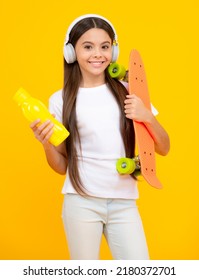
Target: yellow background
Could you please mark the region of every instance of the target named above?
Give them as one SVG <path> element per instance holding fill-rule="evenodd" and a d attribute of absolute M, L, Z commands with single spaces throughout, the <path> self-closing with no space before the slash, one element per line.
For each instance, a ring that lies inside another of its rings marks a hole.
<path fill-rule="evenodd" d="M 0 259 L 69 259 L 61 218 L 62 200 L 61 190 L 64 177 L 55 173 L 47 164 L 41 144 L 35 140 L 26 120 L 12 98 L 17 89 L 22 86 L 34 96 L 40 99 L 47 104 L 49 96 L 55 91 L 62 87 L 63 64 L 62 49 L 65 34 L 68 26 L 74 18 L 86 13 L 96 13 L 107 17 L 113 24 L 117 31 L 120 47 L 120 53 L 119 62 L 127 67 L 130 49 L 134 48 L 140 51 L 145 65 L 152 102 L 160 112 L 158 119 L 169 133 L 171 140 L 171 153 L 166 157 L 157 156 L 157 173 L 165 188 L 160 191 L 149 186 L 143 181 L 139 183 L 140 197 L 138 203 L 145 227 L 150 253 L 152 259 L 199 259 L 199 221 L 198 134 L 198 48 L 196 40 L 198 36 L 198 14 L 195 0 L 183 1 L 131 1 L 119 2 L 111 0 L 92 1 L 88 0 L 64 1 L 19 0 L 17 1 L 3 1 L 0 11 L 1 41 L 0 45 L 1 51 L 1 86 L 0 95 L 1 99 L 0 112 L 1 123 L 0 188 Z M 101 259 L 111 259 L 111 255 L 105 240 L 102 239 Z"/>

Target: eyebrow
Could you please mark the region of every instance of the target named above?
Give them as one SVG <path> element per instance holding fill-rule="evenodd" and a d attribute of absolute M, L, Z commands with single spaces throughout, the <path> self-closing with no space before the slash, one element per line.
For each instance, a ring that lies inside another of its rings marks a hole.
<path fill-rule="evenodd" d="M 81 44 L 95 44 L 93 42 L 89 41 L 85 41 Z M 109 43 L 107 44 L 111 44 L 111 42 L 107 41 L 105 41 L 101 43 L 101 45 Z"/>

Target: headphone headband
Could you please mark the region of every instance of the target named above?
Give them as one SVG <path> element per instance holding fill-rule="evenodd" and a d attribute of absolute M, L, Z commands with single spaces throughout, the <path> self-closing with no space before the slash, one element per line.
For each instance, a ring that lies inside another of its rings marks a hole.
<path fill-rule="evenodd" d="M 90 18 L 90 17 L 94 17 L 102 19 L 108 23 L 111 27 L 113 30 L 115 38 L 114 39 L 117 43 L 117 35 L 115 29 L 110 21 L 105 18 L 102 16 L 95 14 L 85 14 L 87 15 L 83 15 L 77 18 L 72 22 L 68 28 L 65 39 L 65 43 L 63 44 L 67 44 L 69 40 L 69 36 L 71 31 L 76 24 L 83 19 Z"/>

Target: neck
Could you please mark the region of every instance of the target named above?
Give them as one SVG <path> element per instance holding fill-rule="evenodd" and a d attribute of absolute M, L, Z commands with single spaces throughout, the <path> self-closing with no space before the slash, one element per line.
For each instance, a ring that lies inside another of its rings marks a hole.
<path fill-rule="evenodd" d="M 80 84 L 80 87 L 87 88 L 95 87 L 105 84 L 105 75 L 101 76 L 96 76 L 92 77 L 94 76 L 90 77 L 86 76 L 87 77 L 83 76 L 82 79 L 82 80 Z"/>

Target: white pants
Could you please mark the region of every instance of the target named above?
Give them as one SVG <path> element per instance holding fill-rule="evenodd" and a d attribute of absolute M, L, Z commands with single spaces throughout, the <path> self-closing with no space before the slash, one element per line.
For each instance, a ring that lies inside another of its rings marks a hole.
<path fill-rule="evenodd" d="M 104 234 L 110 248 L 113 258 L 118 260 L 122 260 L 135 259 L 133 260 L 149 259 L 148 251 L 144 232 L 141 219 L 136 205 L 136 201 L 131 199 L 128 200 L 124 199 L 110 199 L 85 196 L 83 197 L 77 194 L 67 194 L 64 196 L 63 215 L 63 220 L 69 248 L 71 259 L 76 260 L 95 260 L 99 259 L 99 254 L 102 234 Z"/>

